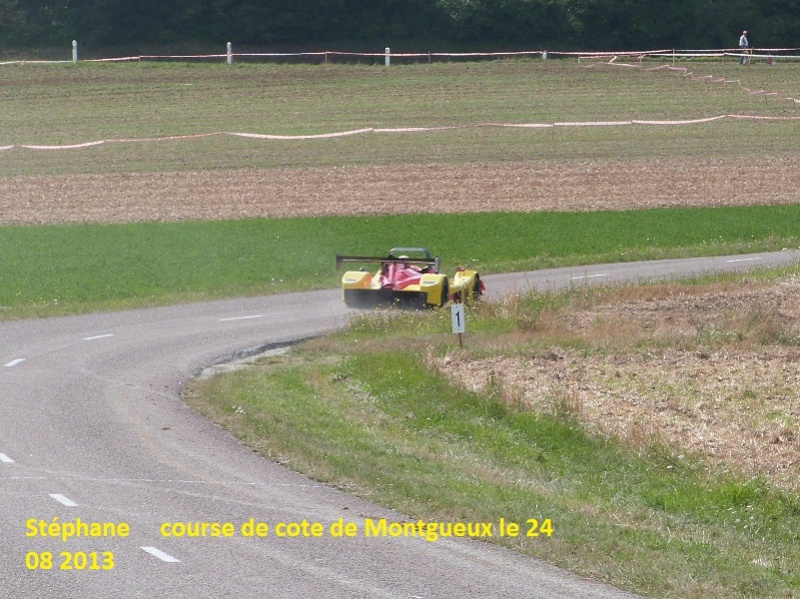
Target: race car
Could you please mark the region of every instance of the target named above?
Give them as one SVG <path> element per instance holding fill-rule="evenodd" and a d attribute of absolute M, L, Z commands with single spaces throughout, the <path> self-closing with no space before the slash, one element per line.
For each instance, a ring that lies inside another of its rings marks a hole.
<path fill-rule="evenodd" d="M 449 301 L 460 302 L 469 302 L 478 298 L 485 288 L 478 272 L 461 268 L 457 270 L 452 280 L 440 272 L 440 258 L 432 256 L 428 249 L 396 247 L 391 249 L 386 257 L 336 255 L 337 270 L 341 268 L 343 263 L 380 263 L 376 274 L 369 273 L 363 265 L 358 271 L 346 271 L 342 278 L 342 293 L 344 302 L 351 308 L 367 308 L 393 306 L 416 308 L 443 306 Z"/>

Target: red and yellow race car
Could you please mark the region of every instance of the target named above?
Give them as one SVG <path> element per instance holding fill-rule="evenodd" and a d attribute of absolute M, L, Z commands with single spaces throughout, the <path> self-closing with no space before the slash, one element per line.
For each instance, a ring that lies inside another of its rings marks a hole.
<path fill-rule="evenodd" d="M 391 249 L 386 257 L 336 255 L 337 269 L 341 269 L 343 263 L 379 263 L 379 269 L 373 274 L 363 267 L 359 270 L 346 271 L 342 278 L 342 288 L 343 300 L 350 308 L 369 308 L 387 306 L 409 307 L 416 308 L 442 306 L 450 301 L 469 302 L 478 298 L 485 288 L 477 271 L 459 268 L 451 280 L 440 272 L 440 260 L 424 248 L 411 248 L 397 247 Z"/>

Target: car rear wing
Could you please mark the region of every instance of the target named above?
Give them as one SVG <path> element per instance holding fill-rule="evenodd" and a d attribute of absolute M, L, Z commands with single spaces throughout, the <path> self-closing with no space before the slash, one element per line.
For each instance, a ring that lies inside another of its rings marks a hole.
<path fill-rule="evenodd" d="M 368 256 L 344 255 L 336 254 L 336 267 L 339 271 L 343 263 L 347 262 L 368 263 L 382 263 L 386 264 L 399 263 L 411 264 L 425 266 L 434 268 L 434 272 L 440 272 L 440 261 L 439 257 L 432 257 L 429 251 L 423 248 L 407 248 L 400 247 L 396 248 L 392 248 L 387 256 L 380 257 Z M 423 254 L 424 257 L 419 258 L 410 255 L 401 259 L 397 256 L 405 254 Z"/>

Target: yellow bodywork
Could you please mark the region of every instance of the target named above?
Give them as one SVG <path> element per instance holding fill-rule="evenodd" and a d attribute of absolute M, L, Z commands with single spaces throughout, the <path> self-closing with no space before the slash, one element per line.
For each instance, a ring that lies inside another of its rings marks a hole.
<path fill-rule="evenodd" d="M 394 303 L 415 305 L 419 307 L 432 306 L 442 306 L 451 301 L 470 303 L 480 295 L 481 291 L 478 272 L 473 270 L 461 270 L 456 273 L 451 281 L 444 274 L 423 274 L 418 284 L 411 284 L 400 290 L 385 289 L 381 287 L 378 276 L 366 271 L 346 271 L 341 280 L 343 300 L 350 305 L 361 307 L 387 305 Z"/>
<path fill-rule="evenodd" d="M 342 278 L 342 296 L 345 303 L 364 306 L 397 303 L 408 303 L 423 306 L 443 306 L 450 298 L 448 279 L 445 275 L 428 273 L 422 275 L 418 283 L 408 285 L 401 290 L 392 290 L 381 287 L 378 277 L 366 271 L 346 271 Z"/>

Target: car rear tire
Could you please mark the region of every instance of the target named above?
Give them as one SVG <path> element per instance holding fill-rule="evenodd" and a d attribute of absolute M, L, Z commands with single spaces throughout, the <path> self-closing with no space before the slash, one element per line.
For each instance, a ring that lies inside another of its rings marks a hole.
<path fill-rule="evenodd" d="M 480 276 L 476 274 L 475 279 L 473 286 L 472 293 L 472 299 L 477 300 L 482 294 L 482 288 L 480 278 Z"/>
<path fill-rule="evenodd" d="M 441 292 L 439 307 L 443 306 L 448 302 L 449 298 L 449 286 L 448 279 L 445 277 L 443 281 L 442 288 L 442 294 Z"/>

